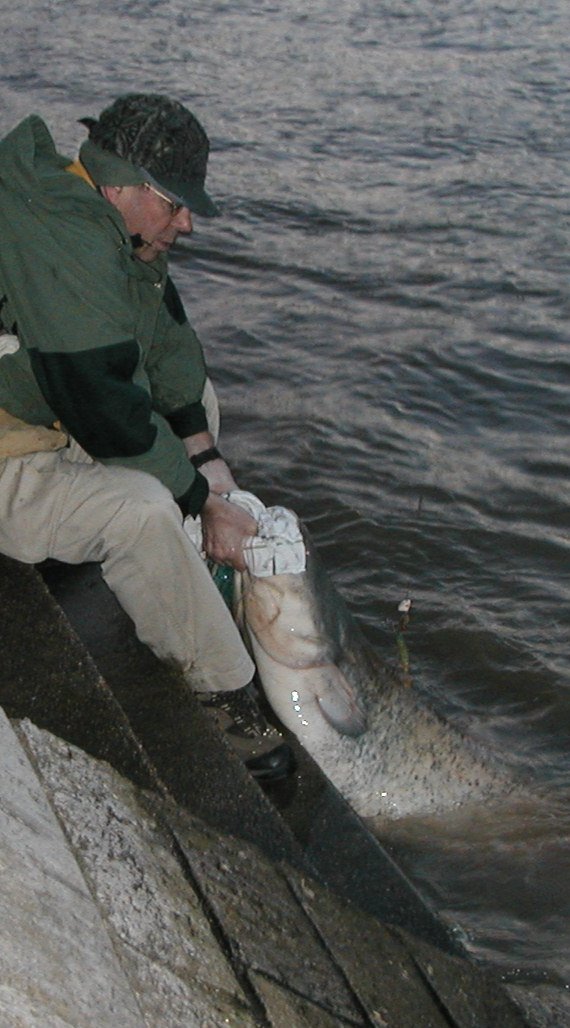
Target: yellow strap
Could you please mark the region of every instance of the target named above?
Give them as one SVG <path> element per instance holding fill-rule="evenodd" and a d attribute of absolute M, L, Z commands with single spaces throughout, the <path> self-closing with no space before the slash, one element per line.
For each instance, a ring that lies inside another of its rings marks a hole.
<path fill-rule="evenodd" d="M 0 459 L 37 452 L 57 450 L 67 445 L 68 437 L 63 431 L 39 425 L 30 425 L 0 407 Z"/>
<path fill-rule="evenodd" d="M 66 171 L 72 173 L 85 180 L 92 188 L 96 188 L 96 185 L 92 178 L 83 164 L 77 159 L 65 168 Z"/>

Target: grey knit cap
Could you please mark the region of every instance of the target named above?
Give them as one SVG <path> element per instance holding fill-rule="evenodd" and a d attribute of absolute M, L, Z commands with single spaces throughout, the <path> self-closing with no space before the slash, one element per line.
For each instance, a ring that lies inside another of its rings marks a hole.
<path fill-rule="evenodd" d="M 209 140 L 197 118 L 179 102 L 158 94 L 133 93 L 122 96 L 102 112 L 98 120 L 86 117 L 80 120 L 89 129 L 89 137 L 81 146 L 79 155 L 82 162 L 98 185 L 127 185 L 148 182 L 163 190 L 173 199 L 198 214 L 209 216 L 217 214 L 217 209 L 204 188 L 209 150 Z"/>

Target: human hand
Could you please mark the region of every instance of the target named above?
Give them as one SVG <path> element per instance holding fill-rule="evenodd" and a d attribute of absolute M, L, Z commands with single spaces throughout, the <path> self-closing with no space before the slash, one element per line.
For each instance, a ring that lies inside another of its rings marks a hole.
<path fill-rule="evenodd" d="M 211 491 L 202 509 L 201 517 L 203 548 L 207 556 L 216 563 L 230 566 L 239 571 L 244 571 L 246 567 L 243 552 L 245 540 L 257 534 L 257 521 L 242 508 Z"/>

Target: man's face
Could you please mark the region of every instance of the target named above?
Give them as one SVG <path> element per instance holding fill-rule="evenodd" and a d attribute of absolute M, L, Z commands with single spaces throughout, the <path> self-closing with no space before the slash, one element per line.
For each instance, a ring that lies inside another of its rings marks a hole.
<path fill-rule="evenodd" d="M 130 236 L 140 235 L 144 243 L 136 250 L 137 257 L 145 262 L 152 262 L 160 254 L 168 251 L 180 233 L 190 234 L 193 226 L 191 213 L 187 207 L 177 207 L 169 200 L 150 187 L 144 186 L 103 187 L 104 195 L 119 211 L 122 215 Z"/>

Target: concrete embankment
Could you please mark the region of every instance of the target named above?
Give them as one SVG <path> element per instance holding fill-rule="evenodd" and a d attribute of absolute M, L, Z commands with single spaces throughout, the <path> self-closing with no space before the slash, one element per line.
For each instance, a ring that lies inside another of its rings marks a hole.
<path fill-rule="evenodd" d="M 427 939 L 432 921 L 417 913 L 417 896 L 404 903 L 405 881 L 387 891 L 400 897 L 399 916 L 384 924 L 362 904 L 348 900 L 341 871 L 328 877 L 273 803 L 252 781 L 167 671 L 141 661 L 141 647 L 129 640 L 131 669 L 143 691 L 110 685 L 35 570 L 2 559 L 0 570 L 3 660 L 0 689 L 0 1028 L 168 1028 L 227 1025 L 284 1028 L 358 1026 L 495 1028 L 549 1023 L 527 1019 L 493 975 Z M 84 579 L 80 617 L 91 621 Z"/>

